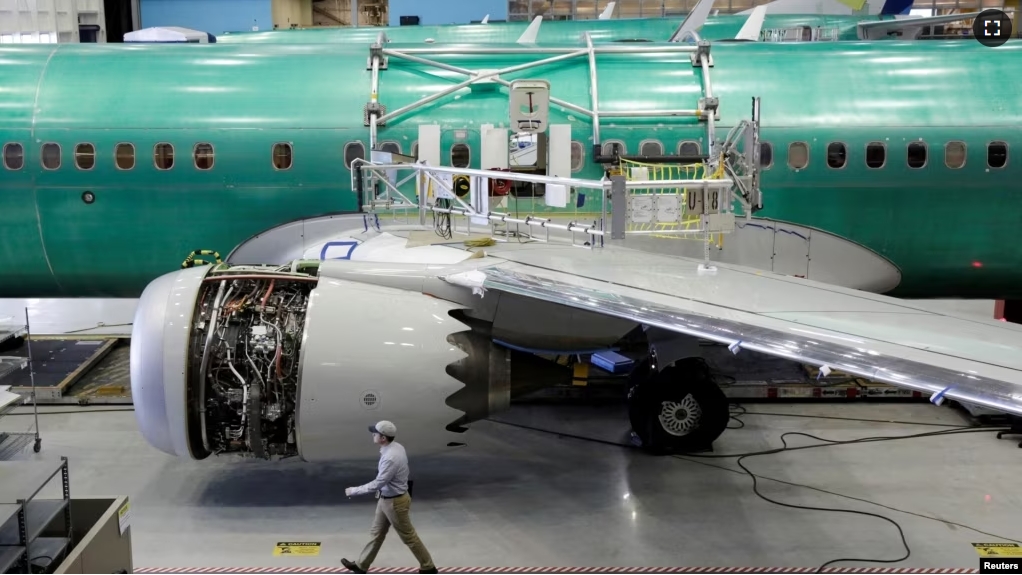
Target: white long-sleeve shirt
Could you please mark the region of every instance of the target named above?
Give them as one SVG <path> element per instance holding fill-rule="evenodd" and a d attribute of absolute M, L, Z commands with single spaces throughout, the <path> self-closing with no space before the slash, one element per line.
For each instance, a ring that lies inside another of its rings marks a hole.
<path fill-rule="evenodd" d="M 380 491 L 383 497 L 393 497 L 406 493 L 408 488 L 409 466 L 405 449 L 401 444 L 394 442 L 380 448 L 381 457 L 379 461 L 377 478 L 364 485 L 354 488 L 354 495 L 365 494 Z"/>

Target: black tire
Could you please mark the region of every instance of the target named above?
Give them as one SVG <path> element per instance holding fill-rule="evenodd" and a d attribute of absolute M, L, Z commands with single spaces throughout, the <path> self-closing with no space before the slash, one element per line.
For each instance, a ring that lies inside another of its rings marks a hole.
<path fill-rule="evenodd" d="M 41 439 L 36 439 L 34 443 L 33 450 L 35 453 L 39 453 L 41 450 Z"/>
<path fill-rule="evenodd" d="M 650 373 L 648 361 L 641 363 L 633 373 L 628 397 L 630 422 L 644 449 L 652 453 L 664 455 L 708 450 L 726 428 L 729 420 L 729 401 L 713 380 L 711 372 L 701 358 L 686 358 L 656 374 Z"/>

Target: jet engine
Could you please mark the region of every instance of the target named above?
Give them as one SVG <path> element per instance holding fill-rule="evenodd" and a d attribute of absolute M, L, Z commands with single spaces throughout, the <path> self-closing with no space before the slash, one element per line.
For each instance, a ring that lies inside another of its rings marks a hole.
<path fill-rule="evenodd" d="M 139 301 L 133 327 L 131 353 L 131 380 L 138 424 L 148 443 L 169 454 L 196 459 L 228 453 L 264 458 L 297 456 L 307 461 L 327 461 L 369 455 L 367 426 L 385 418 L 397 423 L 399 440 L 416 453 L 435 452 L 462 440 L 463 425 L 509 405 L 506 373 L 485 344 L 460 319 L 461 305 L 414 291 L 316 275 L 297 266 L 222 266 L 183 269 L 158 278 L 146 288 Z"/>

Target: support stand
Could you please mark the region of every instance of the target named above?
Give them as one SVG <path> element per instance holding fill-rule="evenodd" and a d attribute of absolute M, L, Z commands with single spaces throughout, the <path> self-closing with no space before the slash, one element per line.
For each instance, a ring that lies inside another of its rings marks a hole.
<path fill-rule="evenodd" d="M 1022 436 L 1022 417 L 1011 415 L 1009 417 L 1010 430 L 1006 431 L 998 432 L 996 436 L 997 439 L 1002 439 L 1003 436 L 1008 435 Z M 1022 448 L 1022 441 L 1020 441 L 1017 447 Z"/>

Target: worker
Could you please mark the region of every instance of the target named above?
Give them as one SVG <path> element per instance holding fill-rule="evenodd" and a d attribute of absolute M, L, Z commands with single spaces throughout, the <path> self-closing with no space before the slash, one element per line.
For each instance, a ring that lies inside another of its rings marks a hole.
<path fill-rule="evenodd" d="M 410 520 L 409 513 L 411 498 L 409 492 L 409 467 L 405 448 L 394 440 L 398 431 L 391 421 L 381 421 L 369 427 L 374 444 L 381 445 L 377 479 L 362 486 L 346 488 L 345 495 L 351 496 L 375 492 L 378 500 L 374 522 L 370 531 L 370 540 L 364 548 L 357 562 L 342 558 L 341 562 L 348 570 L 357 573 L 366 573 L 379 552 L 390 526 L 393 525 L 403 543 L 408 546 L 420 565 L 419 573 L 434 573 L 438 572 L 428 551 L 419 538 Z"/>

